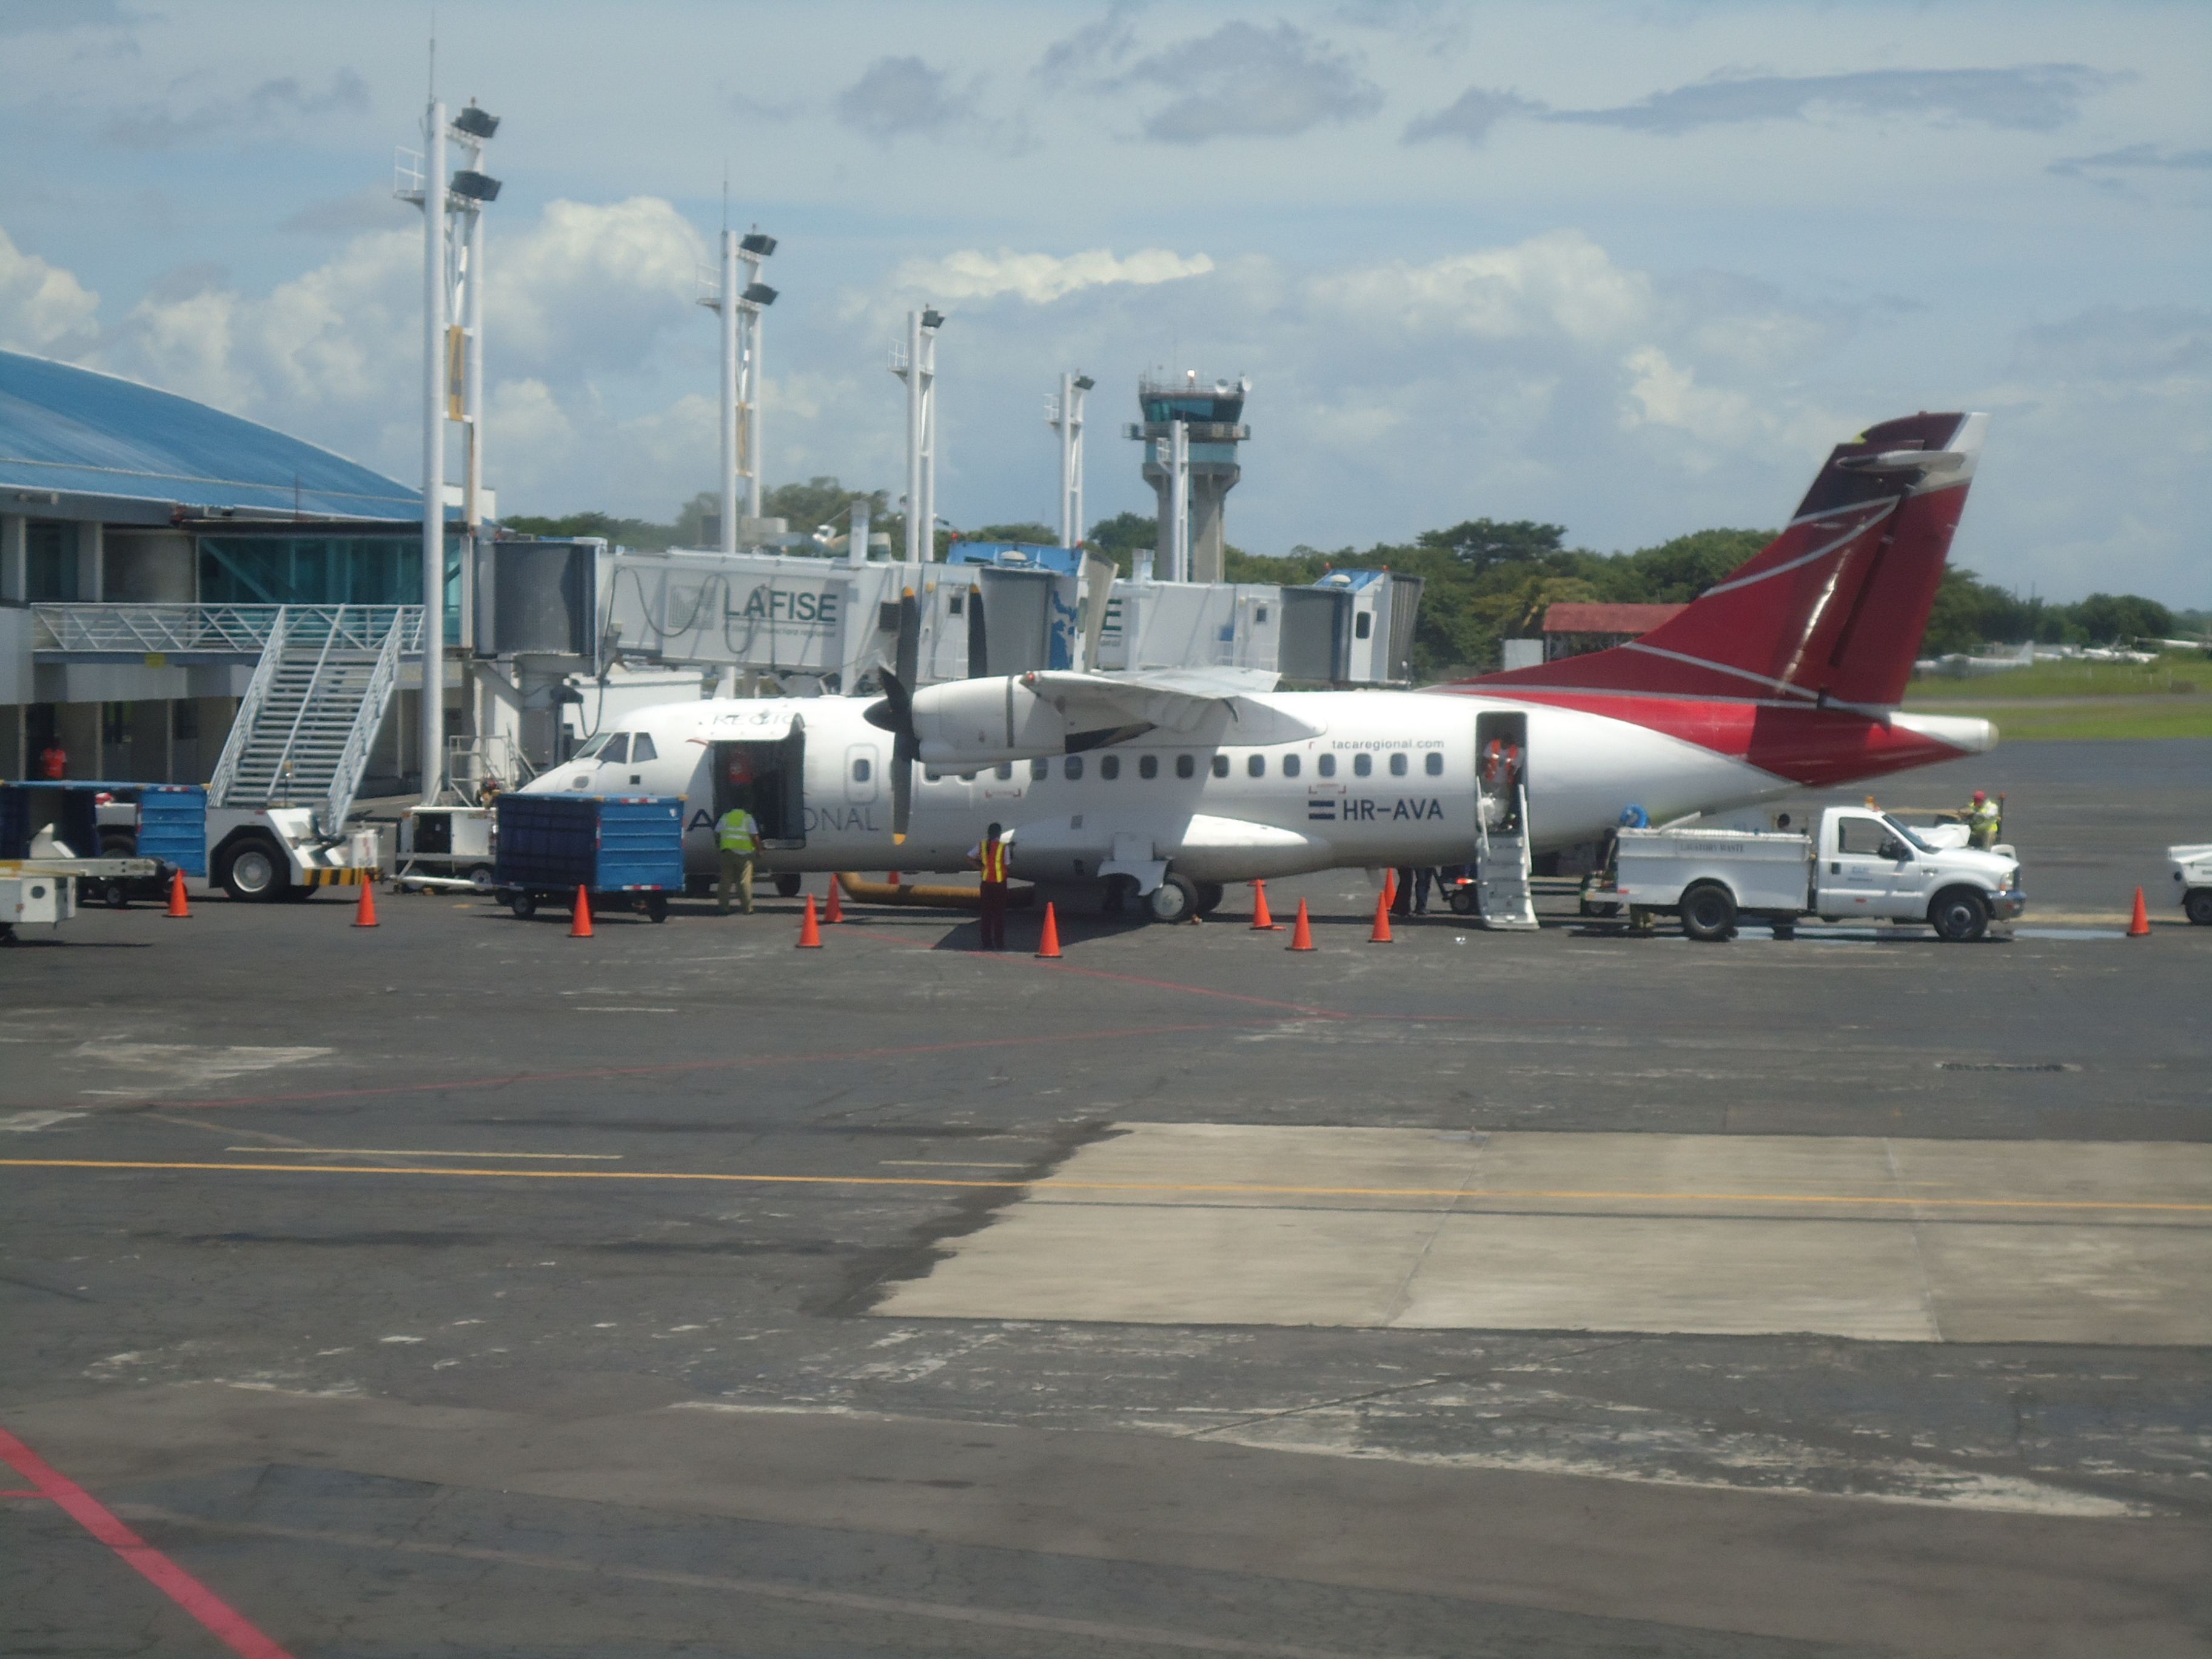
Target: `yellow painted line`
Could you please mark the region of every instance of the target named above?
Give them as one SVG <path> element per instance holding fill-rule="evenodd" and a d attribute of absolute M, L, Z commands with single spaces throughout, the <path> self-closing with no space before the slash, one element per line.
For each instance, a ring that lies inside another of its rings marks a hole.
<path fill-rule="evenodd" d="M 1048 1179 L 1033 1182 L 940 1177 L 779 1175 L 708 1171 L 594 1171 L 464 1169 L 434 1166 L 334 1166 L 305 1169 L 299 1165 L 179 1161 L 0 1158 L 0 1167 L 425 1176 L 453 1177 L 674 1182 L 823 1186 L 848 1185 L 1028 1190 L 1035 1192 L 1085 1191 L 1329 1197 L 1540 1200 L 1682 1203 L 1745 1202 L 1799 1205 L 1986 1208 L 2063 1211 L 2128 1211 L 2212 1213 L 2212 1202 L 1918 1197 L 1915 1196 L 1706 1192 L 1675 1193 L 1573 1189 L 1424 1188 L 1291 1186 L 1231 1183 L 1111 1182 Z"/>
<path fill-rule="evenodd" d="M 508 1158 L 543 1160 L 620 1161 L 624 1155 L 506 1152 L 460 1152 L 430 1149 L 349 1149 L 252 1146 L 225 1147 L 228 1152 L 258 1152 L 264 1155 L 410 1157 L 468 1158 Z"/>

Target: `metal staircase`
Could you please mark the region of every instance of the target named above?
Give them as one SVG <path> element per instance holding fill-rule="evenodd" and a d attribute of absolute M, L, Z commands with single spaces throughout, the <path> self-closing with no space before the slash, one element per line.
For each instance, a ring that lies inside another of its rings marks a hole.
<path fill-rule="evenodd" d="M 1526 786 L 1516 781 L 1510 801 L 1486 793 L 1479 800 L 1480 844 L 1477 870 L 1480 910 L 1483 927 L 1489 930 L 1534 930 L 1539 927 L 1534 907 Z"/>
<path fill-rule="evenodd" d="M 401 654 L 410 636 L 419 641 L 422 607 L 280 608 L 208 789 L 210 807 L 313 806 L 322 835 L 340 834 L 367 766 L 370 750 L 396 690 Z"/>

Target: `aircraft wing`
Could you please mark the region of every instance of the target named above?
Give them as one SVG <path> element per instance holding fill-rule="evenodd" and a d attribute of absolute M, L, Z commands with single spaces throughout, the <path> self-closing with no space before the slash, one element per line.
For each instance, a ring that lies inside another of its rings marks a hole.
<path fill-rule="evenodd" d="M 1198 667 L 1098 672 L 1039 671 L 1020 676 L 1023 685 L 1060 713 L 1070 734 L 1144 726 L 1188 735 L 1211 726 L 1212 740 L 1248 744 L 1285 742 L 1317 735 L 1322 727 L 1253 698 L 1273 689 L 1279 677 L 1272 671 L 1228 667 Z"/>

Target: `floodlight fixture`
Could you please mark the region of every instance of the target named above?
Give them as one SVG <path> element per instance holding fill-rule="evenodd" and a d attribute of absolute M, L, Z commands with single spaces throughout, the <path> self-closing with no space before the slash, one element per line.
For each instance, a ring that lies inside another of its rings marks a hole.
<path fill-rule="evenodd" d="M 741 299 L 747 303 L 761 307 L 771 306 L 778 296 L 778 290 L 766 284 L 756 283 L 748 285 L 741 293 Z"/>
<path fill-rule="evenodd" d="M 941 327 L 945 319 L 944 314 L 932 308 L 923 310 L 921 319 L 921 326 L 926 330 L 935 330 Z"/>
<path fill-rule="evenodd" d="M 774 254 L 777 245 L 777 238 L 754 231 L 745 234 L 739 239 L 739 246 L 744 252 L 764 258 Z"/>
<path fill-rule="evenodd" d="M 473 202 L 488 204 L 496 199 L 501 188 L 501 181 L 474 170 L 463 169 L 456 172 L 452 177 L 451 188 L 453 194 Z"/>
<path fill-rule="evenodd" d="M 1094 379 L 1086 375 L 1079 375 L 1073 380 L 1073 386 L 1076 390 L 1086 392 L 1095 387 L 1096 383 Z"/>
<path fill-rule="evenodd" d="M 474 139 L 487 141 L 495 137 L 501 118 L 482 110 L 472 100 L 468 106 L 456 114 L 452 124 L 455 129 Z"/>

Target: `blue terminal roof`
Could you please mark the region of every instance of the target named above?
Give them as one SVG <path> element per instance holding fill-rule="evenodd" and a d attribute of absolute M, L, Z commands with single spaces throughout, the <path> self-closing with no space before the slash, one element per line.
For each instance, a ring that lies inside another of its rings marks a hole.
<path fill-rule="evenodd" d="M 198 516 L 228 510 L 347 519 L 409 519 L 421 515 L 420 492 L 328 451 L 269 428 L 129 380 L 30 355 L 0 350 L 0 490 L 48 491 L 171 503 Z"/>

